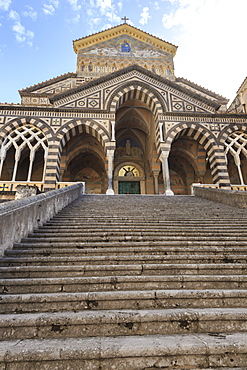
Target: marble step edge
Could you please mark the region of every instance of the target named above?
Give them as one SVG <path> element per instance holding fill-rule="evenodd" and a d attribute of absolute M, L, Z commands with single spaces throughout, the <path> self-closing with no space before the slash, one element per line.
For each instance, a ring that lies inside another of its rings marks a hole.
<path fill-rule="evenodd" d="M 73 312 L 69 311 L 57 312 L 49 312 L 18 314 L 0 314 L 0 334 L 1 340 L 36 338 L 60 338 L 87 337 L 99 335 L 104 336 L 138 335 L 187 333 L 191 332 L 198 333 L 205 333 L 240 332 L 247 331 L 247 308 L 227 308 L 185 309 L 174 309 L 132 310 L 121 310 L 83 311 Z"/>
<path fill-rule="evenodd" d="M 105 255 L 106 254 L 91 256 L 77 256 L 79 255 L 74 256 L 70 254 L 63 256 L 51 256 L 53 255 L 43 256 L 39 255 L 39 256 L 26 257 L 21 255 L 21 250 L 19 257 L 9 257 L 5 256 L 0 259 L 0 263 L 29 262 L 46 262 L 50 261 L 59 262 L 66 262 L 97 261 L 132 261 L 134 262 L 140 260 L 153 260 L 157 261 L 162 260 L 184 260 L 188 261 L 190 260 L 207 259 L 216 261 L 218 260 L 222 260 L 222 263 L 234 263 L 240 260 L 247 260 L 247 250 L 245 250 L 245 254 L 239 254 L 221 253 L 224 251 L 218 251 L 218 254 L 209 254 L 205 253 L 197 254 L 195 250 L 193 254 L 186 253 L 183 249 L 180 254 L 171 254 L 165 253 L 161 250 L 159 254 L 140 253 L 136 254 L 134 250 L 132 254 L 130 249 L 128 254 L 126 250 L 123 255 L 116 253 L 117 254 Z"/>
<path fill-rule="evenodd" d="M 58 339 L 48 339 L 44 340 L 34 339 L 19 340 L 0 342 L 0 364 L 8 364 L 9 368 L 14 370 L 22 368 L 29 369 L 42 369 L 52 364 L 51 370 L 57 368 L 61 363 L 65 366 L 70 364 L 77 369 L 98 369 L 99 367 L 103 370 L 119 369 L 124 370 L 148 370 L 153 368 L 157 369 L 168 368 L 176 365 L 176 369 L 186 369 L 232 367 L 241 367 L 246 365 L 247 353 L 247 333 L 227 333 L 214 336 L 209 334 L 201 334 L 191 335 L 185 334 L 109 337 L 78 338 Z M 30 367 L 25 366 L 31 361 L 32 363 Z M 18 367 L 13 367 L 15 363 Z"/>
<path fill-rule="evenodd" d="M 239 241 L 229 241 L 225 240 L 219 241 L 184 241 L 176 241 L 178 240 L 168 241 L 163 240 L 161 241 L 133 241 L 129 240 L 123 241 L 106 241 L 102 240 L 98 242 L 87 241 L 81 242 L 77 241 L 71 242 L 72 241 L 63 242 L 65 241 L 55 242 L 28 242 L 24 243 L 20 242 L 18 243 L 14 243 L 13 249 L 30 248 L 49 248 L 51 249 L 57 247 L 61 248 L 72 247 L 95 247 L 112 246 L 121 248 L 122 247 L 154 246 L 167 247 L 205 247 L 235 247 L 242 246 L 247 247 L 247 240 L 245 241 L 237 240 Z"/>
<path fill-rule="evenodd" d="M 220 269 L 227 269 L 233 273 L 235 268 L 243 271 L 247 271 L 247 266 L 244 262 L 243 264 L 239 263 L 196 263 L 192 264 L 188 263 L 187 264 L 177 263 L 157 263 L 155 264 L 117 264 L 91 265 L 87 264 L 77 265 L 69 265 L 41 266 L 19 266 L 1 267 L 0 273 L 9 272 L 13 272 L 30 271 L 28 272 L 37 271 L 81 271 L 81 272 L 102 270 L 105 271 L 112 271 L 110 270 L 119 271 L 123 270 L 126 271 L 131 270 L 142 273 L 149 270 L 163 270 L 167 271 L 168 269 L 172 271 L 175 269 L 194 270 L 201 271 L 210 269 L 211 270 L 219 271 L 220 275 Z"/>
<path fill-rule="evenodd" d="M 37 248 L 33 249 L 24 249 L 25 245 L 19 243 L 15 243 L 15 248 L 6 250 L 5 256 L 0 259 L 9 258 L 18 258 L 21 255 L 43 256 L 62 255 L 67 254 L 65 255 L 71 256 L 80 254 L 90 255 L 105 255 L 109 254 L 114 255 L 128 255 L 132 254 L 137 255 L 142 254 L 147 252 L 151 255 L 173 256 L 182 255 L 188 253 L 192 253 L 199 256 L 203 255 L 216 256 L 220 253 L 226 257 L 230 256 L 234 257 L 235 253 L 241 257 L 246 255 L 247 250 L 245 246 L 241 247 L 231 247 L 219 246 L 215 247 L 209 246 L 195 246 L 197 247 L 189 246 L 171 246 L 173 247 L 165 246 L 161 246 L 157 244 L 145 246 L 132 246 L 134 247 L 122 246 L 120 248 L 104 246 L 100 245 L 93 248 L 90 248 L 87 243 L 74 248 L 65 248 L 59 249 L 55 247 L 54 249 Z M 7 257 L 14 255 L 19 256 L 17 257 Z M 17 248 L 23 246 L 22 250 Z"/>

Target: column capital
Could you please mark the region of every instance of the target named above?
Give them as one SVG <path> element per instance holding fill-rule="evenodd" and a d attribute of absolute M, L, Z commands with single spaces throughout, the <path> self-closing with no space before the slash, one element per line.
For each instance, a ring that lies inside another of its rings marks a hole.
<path fill-rule="evenodd" d="M 112 157 L 114 156 L 115 150 L 116 149 L 107 149 L 107 156 Z"/>
<path fill-rule="evenodd" d="M 164 159 L 169 157 L 169 151 L 161 151 L 161 153 L 159 157 L 160 161 L 163 161 Z"/>
<path fill-rule="evenodd" d="M 159 176 L 160 170 L 159 169 L 157 170 L 152 170 L 153 175 L 154 177 L 158 177 Z"/>

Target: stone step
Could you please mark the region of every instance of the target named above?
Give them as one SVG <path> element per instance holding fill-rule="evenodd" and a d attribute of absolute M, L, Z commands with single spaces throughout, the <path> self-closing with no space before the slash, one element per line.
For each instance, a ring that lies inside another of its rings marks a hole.
<path fill-rule="evenodd" d="M 108 225 L 123 225 L 123 226 L 135 224 L 140 226 L 146 224 L 158 226 L 160 225 L 165 226 L 171 226 L 176 225 L 177 227 L 182 225 L 187 226 L 198 225 L 198 221 L 200 221 L 200 225 L 205 226 L 218 224 L 216 225 L 224 226 L 227 222 L 230 225 L 235 225 L 239 223 L 243 226 L 246 226 L 247 221 L 246 216 L 238 218 L 231 217 L 227 218 L 215 218 L 215 219 L 211 217 L 207 219 L 203 216 L 201 221 L 198 217 L 188 219 L 188 216 L 183 219 L 175 220 L 171 220 L 170 216 L 166 221 L 167 219 L 159 217 L 148 219 L 144 217 L 135 218 L 131 216 L 128 218 L 124 218 L 118 217 L 115 218 L 111 216 L 107 218 L 106 216 L 102 215 L 98 216 L 76 217 L 67 216 L 59 218 L 55 218 L 45 223 L 46 226 L 53 225 L 55 226 L 60 225 L 62 226 L 68 224 L 68 220 L 70 221 L 69 223 L 81 225 L 86 223 L 91 224 Z"/>
<path fill-rule="evenodd" d="M 69 241 L 70 243 L 77 242 L 86 242 L 91 243 L 104 242 L 108 243 L 109 242 L 124 242 L 128 241 L 137 242 L 141 242 L 156 241 L 169 243 L 170 242 L 177 242 L 178 245 L 181 240 L 181 242 L 186 241 L 187 243 L 192 242 L 218 242 L 216 243 L 225 242 L 236 242 L 247 243 L 247 237 L 241 235 L 229 236 L 182 236 L 154 235 L 151 236 L 147 235 L 137 236 L 133 235 L 129 231 L 128 235 L 122 236 L 112 236 L 108 235 L 96 236 L 92 233 L 92 234 L 86 237 L 85 235 L 71 236 L 48 236 L 47 238 L 43 237 L 36 237 L 22 238 L 21 242 L 26 244 L 45 243 L 56 243 Z"/>
<path fill-rule="evenodd" d="M 185 309 L 167 309 L 139 310 L 85 311 L 73 312 L 69 311 L 50 313 L 39 313 L 0 315 L 0 336 L 1 340 L 59 338 L 77 338 L 103 336 L 126 336 L 141 335 L 144 333 L 151 335 L 163 334 L 161 335 L 174 334 L 202 333 L 247 332 L 247 308 L 225 308 L 189 309 Z"/>
<path fill-rule="evenodd" d="M 166 225 L 154 226 L 150 226 L 149 224 L 135 225 L 131 225 L 131 231 L 136 232 L 146 232 L 144 233 L 153 232 L 182 233 L 198 233 L 196 232 L 205 233 L 209 232 L 212 233 L 226 234 L 230 233 L 241 232 L 245 233 L 244 228 L 247 224 L 239 226 L 240 225 L 235 225 L 230 227 L 225 225 L 212 225 L 198 226 L 198 222 L 197 225 L 185 226 Z M 120 232 L 124 232 L 130 230 L 129 225 L 121 225 L 123 224 L 109 226 L 109 225 L 98 226 L 95 229 L 95 224 L 81 225 L 83 224 L 74 225 L 69 224 L 61 226 L 57 225 L 43 226 L 38 229 L 34 229 L 33 233 L 45 233 L 50 234 L 59 232 L 60 233 L 68 232 L 75 233 L 82 233 L 86 232 L 88 233 L 92 231 L 96 233 L 108 232 L 113 233 Z"/>
<path fill-rule="evenodd" d="M 247 275 L 186 275 L 177 275 L 155 276 L 157 275 L 147 276 L 140 275 L 136 276 L 123 276 L 71 277 L 59 278 L 51 277 L 12 279 L 4 279 L 0 280 L 1 294 L 12 294 L 49 293 L 70 292 L 68 293 L 100 291 L 112 291 L 145 290 L 150 290 L 155 289 L 164 290 L 176 290 L 217 289 L 247 289 Z"/>
<path fill-rule="evenodd" d="M 247 290 L 223 290 L 210 289 L 206 290 L 166 290 L 126 291 L 85 292 L 67 293 L 60 292 L 60 293 L 25 294 L 15 295 L 2 295 L 0 303 L 0 314 L 21 313 L 50 312 L 65 311 L 100 310 L 111 310 L 146 309 L 151 310 L 155 309 L 200 308 L 245 308 L 247 304 Z"/>
<path fill-rule="evenodd" d="M 183 334 L 165 335 L 155 335 L 108 337 L 75 338 L 59 339 L 29 339 L 0 342 L 0 366 L 13 370 L 18 370 L 22 369 L 29 370 L 61 369 L 92 370 L 146 370 L 172 368 L 180 370 L 206 368 L 223 369 L 240 367 L 244 369 L 247 362 L 247 333 L 238 333 L 200 334 L 194 335 Z"/>
<path fill-rule="evenodd" d="M 172 275 L 247 275 L 247 264 L 238 263 L 238 264 L 227 263 L 223 264 L 160 264 L 134 264 L 130 265 L 126 264 L 111 265 L 107 264 L 103 265 L 80 265 L 40 266 L 31 266 L 1 267 L 0 275 L 0 279 L 36 278 L 59 277 L 105 276 L 142 275 L 159 275 L 163 276 Z"/>
<path fill-rule="evenodd" d="M 171 241 L 162 240 L 164 241 L 149 241 L 151 240 L 137 242 L 130 239 L 126 237 L 126 241 L 122 241 L 114 242 L 111 241 L 105 242 L 101 240 L 100 242 L 81 242 L 77 241 L 71 242 L 72 241 L 63 242 L 39 242 L 33 243 L 35 242 L 15 243 L 12 249 L 31 249 L 33 250 L 43 248 L 41 249 L 67 248 L 65 249 L 76 248 L 95 248 L 114 247 L 120 249 L 123 247 L 152 247 L 156 246 L 162 248 L 183 247 L 203 248 L 207 247 L 218 248 L 231 247 L 232 249 L 242 247 L 247 247 L 247 241 L 230 241 L 224 240 L 220 241 L 214 240 L 216 241 L 189 241 L 185 240 L 179 241 L 175 240 Z"/>
<path fill-rule="evenodd" d="M 246 256 L 246 246 L 241 247 L 237 246 L 232 247 L 216 246 L 218 247 L 208 246 L 202 246 L 204 247 L 197 246 L 193 247 L 187 246 L 178 247 L 162 246 L 158 243 L 154 243 L 150 246 L 135 246 L 137 245 L 127 247 L 121 245 L 120 249 L 118 244 L 112 247 L 104 246 L 102 243 L 96 244 L 91 248 L 87 243 L 72 244 L 71 248 L 66 248 L 67 244 L 63 248 L 59 248 L 59 244 L 57 243 L 51 248 L 50 244 L 46 244 L 48 248 L 45 248 L 43 244 L 35 247 L 33 244 L 31 249 L 29 244 L 16 243 L 14 249 L 5 251 L 5 257 L 0 260 L 2 263 L 9 258 L 32 257 L 50 257 L 48 256 L 58 257 L 71 256 L 67 258 L 75 256 L 105 256 L 114 255 L 118 256 L 135 255 L 142 255 L 144 254 L 166 256 L 180 256 L 187 255 L 194 256 L 199 255 L 216 256 L 220 255 L 224 256 L 226 262 L 233 258 L 237 258 L 241 256 Z"/>
<path fill-rule="evenodd" d="M 157 263 L 162 264 L 169 263 L 182 264 L 189 263 L 196 264 L 201 263 L 205 264 L 220 263 L 240 263 L 242 264 L 247 263 L 247 254 L 237 255 L 226 254 L 210 255 L 204 254 L 198 255 L 194 254 L 187 254 L 184 252 L 178 255 L 165 255 L 161 253 L 156 255 L 151 255 L 143 253 L 139 255 L 137 255 L 133 253 L 128 255 L 126 254 L 118 255 L 114 254 L 97 256 L 93 255 L 89 256 L 73 256 L 71 255 L 62 257 L 52 256 L 41 256 L 23 257 L 7 258 L 0 259 L 0 266 L 4 267 L 13 266 L 33 266 L 37 265 L 41 266 L 72 265 L 76 265 L 89 264 L 93 265 L 98 264 L 148 264 L 146 263 L 152 264 Z"/>

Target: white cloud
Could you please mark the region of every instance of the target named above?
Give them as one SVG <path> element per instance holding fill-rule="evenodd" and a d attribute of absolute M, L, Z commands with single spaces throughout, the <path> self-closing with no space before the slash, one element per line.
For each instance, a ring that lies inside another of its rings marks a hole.
<path fill-rule="evenodd" d="M 110 22 L 120 23 L 121 22 L 121 18 L 114 13 L 110 12 L 108 12 L 107 11 L 106 16 Z"/>
<path fill-rule="evenodd" d="M 120 11 L 122 11 L 123 5 L 123 1 L 119 1 L 117 4 L 117 6 L 118 6 Z"/>
<path fill-rule="evenodd" d="M 10 10 L 9 14 L 9 18 L 12 20 L 16 21 L 20 21 L 20 17 L 18 13 L 16 11 L 12 10 Z"/>
<path fill-rule="evenodd" d="M 26 17 L 30 17 L 33 21 L 37 20 L 37 12 L 35 11 L 34 10 L 31 6 L 25 6 L 29 9 L 24 11 L 23 10 L 23 15 Z"/>
<path fill-rule="evenodd" d="M 8 11 L 11 4 L 12 0 L 0 0 L 0 10 Z"/>
<path fill-rule="evenodd" d="M 52 15 L 55 11 L 55 10 L 54 6 L 50 4 L 51 5 L 45 4 L 44 4 L 43 8 L 43 12 L 48 15 Z"/>
<path fill-rule="evenodd" d="M 160 8 L 158 1 L 156 1 L 155 0 L 154 5 L 155 10 L 159 10 Z"/>
<path fill-rule="evenodd" d="M 17 33 L 19 35 L 25 35 L 25 27 L 18 21 L 13 27 L 13 31 Z"/>
<path fill-rule="evenodd" d="M 139 22 L 140 23 L 143 25 L 148 23 L 148 19 L 152 17 L 150 16 L 149 12 L 149 8 L 148 7 L 144 7 L 141 14 L 141 18 Z"/>
<path fill-rule="evenodd" d="M 177 35 L 173 40 L 175 44 L 179 46 L 175 60 L 176 71 L 176 75 L 185 77 L 201 85 L 228 97 L 233 96 L 246 76 L 242 74 L 245 69 L 246 53 L 243 42 L 243 35 L 245 31 L 247 4 L 246 0 L 238 0 L 238 7 L 233 1 L 219 0 L 168 0 L 174 5 L 174 10 L 169 14 L 163 16 L 163 23 L 164 27 L 169 29 L 173 28 Z"/>
<path fill-rule="evenodd" d="M 96 0 L 96 6 L 99 7 L 102 13 L 103 13 L 104 15 L 107 10 L 112 8 L 112 5 L 111 0 Z"/>
<path fill-rule="evenodd" d="M 32 31 L 26 30 L 26 29 L 21 23 L 20 16 L 16 11 L 12 10 L 10 10 L 9 14 L 9 18 L 14 21 L 14 26 L 13 24 L 12 30 L 14 31 L 15 37 L 18 43 L 22 43 L 27 42 L 28 46 L 32 46 L 32 39 L 34 38 L 34 34 Z"/>
<path fill-rule="evenodd" d="M 71 5 L 73 10 L 75 11 L 79 11 L 81 9 L 81 5 L 78 4 L 78 0 L 67 0 L 70 5 Z"/>
<path fill-rule="evenodd" d="M 50 4 L 51 4 L 57 9 L 59 5 L 59 0 L 50 0 Z"/>
<path fill-rule="evenodd" d="M 80 14 L 77 14 L 76 16 L 72 18 L 67 20 L 68 23 L 75 23 L 73 24 L 79 23 L 79 22 L 81 18 Z"/>
<path fill-rule="evenodd" d="M 56 9 L 58 8 L 59 4 L 59 0 L 49 0 L 50 4 L 44 4 L 43 7 L 43 12 L 48 15 L 53 15 Z"/>

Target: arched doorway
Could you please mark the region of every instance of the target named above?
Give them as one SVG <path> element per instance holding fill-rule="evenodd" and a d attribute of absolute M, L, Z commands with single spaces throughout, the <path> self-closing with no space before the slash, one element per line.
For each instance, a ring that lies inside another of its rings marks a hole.
<path fill-rule="evenodd" d="M 117 194 L 155 194 L 153 173 L 152 172 L 153 165 L 157 166 L 158 156 L 155 146 L 155 122 L 154 115 L 148 106 L 140 100 L 136 99 L 129 99 L 120 105 L 116 113 L 115 135 L 116 139 L 116 146 L 114 160 L 114 192 Z"/>
<path fill-rule="evenodd" d="M 85 194 L 105 194 L 107 186 L 105 166 L 105 157 L 103 148 L 100 142 L 94 137 L 86 133 L 82 133 L 71 138 L 66 144 L 63 149 L 62 154 L 60 170 L 60 181 L 69 182 L 73 182 L 80 181 L 85 182 Z"/>
<path fill-rule="evenodd" d="M 208 159 L 207 154 L 205 150 L 200 143 L 188 136 L 184 135 L 179 137 L 173 141 L 169 157 L 169 164 L 170 174 L 171 188 L 175 195 L 183 195 L 190 194 L 191 191 L 190 188 L 192 184 L 197 182 L 206 183 L 211 183 L 213 182 L 211 174 L 208 163 Z"/>

